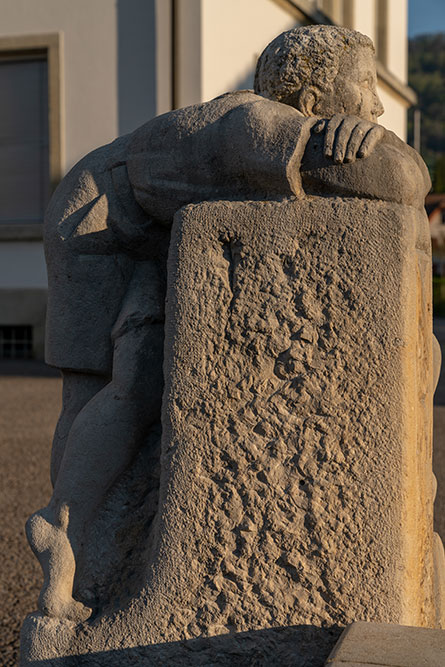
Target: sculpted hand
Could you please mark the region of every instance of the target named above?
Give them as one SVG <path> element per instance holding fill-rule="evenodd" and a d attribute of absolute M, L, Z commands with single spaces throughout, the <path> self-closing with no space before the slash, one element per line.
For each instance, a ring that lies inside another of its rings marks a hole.
<path fill-rule="evenodd" d="M 353 162 L 358 158 L 364 158 L 370 155 L 379 141 L 383 138 L 385 131 L 383 127 L 372 122 L 363 120 L 357 117 L 338 114 L 329 119 L 324 119 L 317 122 L 312 130 L 318 134 L 325 131 L 324 144 L 324 153 L 326 157 L 333 158 L 335 163 L 349 163 Z"/>

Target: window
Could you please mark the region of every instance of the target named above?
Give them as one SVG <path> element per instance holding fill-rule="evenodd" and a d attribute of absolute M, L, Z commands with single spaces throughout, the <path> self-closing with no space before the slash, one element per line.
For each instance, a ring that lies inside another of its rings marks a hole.
<path fill-rule="evenodd" d="M 46 54 L 13 55 L 0 57 L 0 87 L 2 102 L 0 106 L 0 223 L 28 224 L 42 222 L 49 195 L 49 144 L 48 121 L 48 70 Z"/>
<path fill-rule="evenodd" d="M 382 64 L 387 65 L 388 49 L 388 0 L 376 0 L 375 9 L 376 7 L 376 54 Z"/>
<path fill-rule="evenodd" d="M 32 326 L 28 325 L 22 326 L 0 326 L 0 359 L 27 359 L 32 358 Z"/>
<path fill-rule="evenodd" d="M 60 180 L 62 174 L 63 154 L 63 133 L 61 63 L 63 40 L 61 33 L 0 37 L 0 97 L 2 102 L 0 106 L 0 240 L 41 240 L 43 215 L 51 193 Z"/>

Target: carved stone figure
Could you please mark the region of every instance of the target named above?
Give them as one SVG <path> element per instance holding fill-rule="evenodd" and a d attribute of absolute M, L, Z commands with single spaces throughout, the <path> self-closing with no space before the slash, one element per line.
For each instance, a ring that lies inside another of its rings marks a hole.
<path fill-rule="evenodd" d="M 407 622 L 409 604 L 416 624 L 437 624 L 432 565 L 432 477 L 430 455 L 431 335 L 428 331 L 428 246 L 421 206 L 430 185 L 427 169 L 416 152 L 375 122 L 383 109 L 377 94 L 373 44 L 366 36 L 343 28 L 312 26 L 284 32 L 265 49 L 258 62 L 254 91 L 239 91 L 155 118 L 131 134 L 86 156 L 62 181 L 48 208 L 45 229 L 49 282 L 47 362 L 62 369 L 64 384 L 63 409 L 55 434 L 51 467 L 54 490 L 49 505 L 29 518 L 26 534 L 45 574 L 37 616 L 29 617 L 24 629 L 23 659 L 44 658 L 87 652 L 120 647 L 132 627 L 126 647 L 166 643 L 159 663 L 147 652 L 147 664 L 173 664 L 179 657 L 170 641 L 282 626 L 343 624 L 354 618 Z M 116 565 L 118 584 L 107 581 L 118 601 L 98 599 L 87 583 L 93 552 L 113 524 L 112 508 L 124 506 L 141 476 L 157 478 L 144 490 L 138 538 L 126 542 L 132 532 L 124 522 L 126 552 Z M 423 396 L 414 435 L 421 454 L 407 453 L 408 469 L 421 468 L 420 500 L 413 501 L 412 535 L 417 522 L 425 532 L 403 545 L 394 533 L 392 548 L 410 563 L 396 581 L 388 537 L 401 517 L 389 490 L 393 482 L 406 502 L 408 495 L 388 448 L 410 441 L 410 430 L 396 412 L 407 410 L 417 392 Z M 356 522 L 364 530 L 363 549 L 354 543 L 353 502 L 361 487 L 367 504 L 381 504 L 382 535 L 373 543 L 368 508 Z M 407 276 L 417 275 L 419 304 L 414 319 L 423 318 L 421 343 L 411 340 L 397 319 L 412 323 L 412 300 L 404 293 Z M 418 388 L 400 388 L 394 377 L 408 374 L 398 350 L 421 351 Z M 144 539 L 137 587 L 124 598 L 121 569 L 132 561 L 134 544 Z M 371 598 L 370 590 L 406 584 L 410 577 L 423 582 L 429 592 L 400 593 L 391 603 Z M 381 495 L 365 482 L 347 457 L 362 461 L 369 480 L 378 472 L 387 488 Z M 372 552 L 379 563 L 368 564 L 367 585 L 342 574 L 342 557 L 358 578 Z M 57 649 L 44 648 L 51 633 L 44 616 L 60 619 Z M 367 354 L 378 360 L 363 369 L 366 330 L 360 312 L 370 317 Z M 159 438 L 162 402 L 161 490 L 157 488 L 159 453 L 153 445 Z M 376 404 L 384 396 L 395 404 L 388 409 L 397 429 Z M 335 633 L 322 641 L 314 635 L 307 645 L 331 647 Z M 385 266 L 381 243 L 391 246 L 395 262 Z M 164 306 L 167 288 L 167 316 L 163 391 Z M 334 412 L 327 409 L 322 396 L 339 396 Z M 367 242 L 377 273 L 363 259 Z M 385 343 L 379 316 L 386 323 L 392 339 Z M 341 480 L 346 476 L 358 478 L 349 488 Z M 369 290 L 381 290 L 380 307 Z M 148 521 L 145 504 L 148 498 L 153 505 Z M 440 570 L 441 544 L 434 551 Z M 310 578 L 322 572 L 323 586 Z M 357 329 L 341 332 L 344 321 Z M 410 261 L 420 247 L 422 260 Z M 339 494 L 332 492 L 337 474 Z M 313 509 L 325 501 L 326 511 Z"/>

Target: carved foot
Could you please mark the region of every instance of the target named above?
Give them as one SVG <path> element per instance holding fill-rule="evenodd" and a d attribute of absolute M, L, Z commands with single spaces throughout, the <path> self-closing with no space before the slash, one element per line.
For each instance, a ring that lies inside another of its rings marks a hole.
<path fill-rule="evenodd" d="M 39 596 L 38 605 L 41 612 L 48 616 L 69 620 L 79 623 L 88 619 L 92 610 L 81 603 L 73 599 L 72 593 L 75 569 L 75 560 L 72 548 L 67 535 L 68 509 L 64 508 L 59 518 L 60 526 L 56 525 L 44 516 L 45 510 L 41 510 L 30 517 L 26 524 L 26 533 L 30 546 L 40 563 L 44 577 L 43 587 Z"/>
<path fill-rule="evenodd" d="M 64 598 L 58 597 L 47 589 L 41 591 L 38 600 L 38 607 L 41 612 L 47 616 L 73 621 L 77 624 L 85 621 L 91 616 L 92 610 L 88 607 L 70 596 Z"/>

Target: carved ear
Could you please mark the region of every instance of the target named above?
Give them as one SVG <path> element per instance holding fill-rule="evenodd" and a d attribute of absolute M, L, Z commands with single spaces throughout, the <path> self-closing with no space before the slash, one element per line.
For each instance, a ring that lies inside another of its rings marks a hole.
<path fill-rule="evenodd" d="M 315 109 L 321 97 L 320 92 L 318 89 L 312 86 L 303 89 L 300 93 L 298 104 L 299 109 L 304 116 L 312 116 L 316 115 Z"/>

